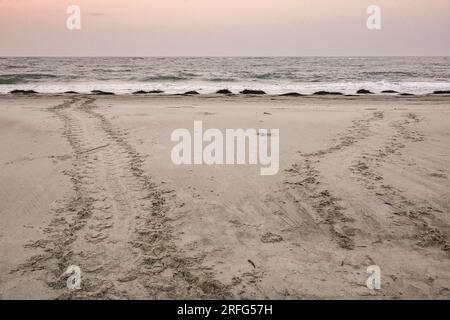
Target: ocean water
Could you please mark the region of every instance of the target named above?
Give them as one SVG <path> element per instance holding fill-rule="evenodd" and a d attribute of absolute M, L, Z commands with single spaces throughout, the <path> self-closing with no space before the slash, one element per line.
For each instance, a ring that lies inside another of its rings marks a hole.
<path fill-rule="evenodd" d="M 351 94 L 362 88 L 370 90 L 376 93 L 387 90 L 418 94 L 424 94 L 439 90 L 450 90 L 450 57 L 210 57 L 164 57 L 126 58 L 80 57 L 50 58 L 0 57 L 0 93 L 6 93 L 15 89 L 33 90 L 43 93 L 57 93 L 71 90 L 86 94 L 93 90 L 113 91 L 117 94 L 126 94 L 138 90 L 162 90 L 167 93 L 183 93 L 189 90 L 196 90 L 201 93 L 212 93 L 219 89 L 228 89 L 236 93 L 244 89 L 261 89 L 270 94 L 293 92 L 308 94 L 321 90 L 334 91 Z"/>

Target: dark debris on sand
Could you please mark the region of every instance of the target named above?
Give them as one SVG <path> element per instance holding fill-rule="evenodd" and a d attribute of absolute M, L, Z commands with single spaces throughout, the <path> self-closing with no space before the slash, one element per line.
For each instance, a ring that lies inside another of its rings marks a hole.
<path fill-rule="evenodd" d="M 321 95 L 319 96 L 328 95 L 343 95 L 343 93 L 339 92 L 333 92 L 323 91 L 319 91 L 312 94 L 315 95 Z"/>
<path fill-rule="evenodd" d="M 199 95 L 199 92 L 195 91 L 188 91 L 183 94 L 185 95 Z"/>
<path fill-rule="evenodd" d="M 161 90 L 153 90 L 147 91 L 143 90 L 139 90 L 132 93 L 132 94 L 136 95 L 143 94 L 160 94 L 165 92 Z"/>
<path fill-rule="evenodd" d="M 33 90 L 13 90 L 9 92 L 11 93 L 9 94 L 25 94 L 23 95 L 31 94 L 35 94 L 39 93 Z"/>
<path fill-rule="evenodd" d="M 435 91 L 432 93 L 438 95 L 441 94 L 450 94 L 450 90 L 445 90 L 443 91 Z"/>
<path fill-rule="evenodd" d="M 114 95 L 116 94 L 112 92 L 108 92 L 100 90 L 92 90 L 91 93 L 97 95 Z"/>
<path fill-rule="evenodd" d="M 229 90 L 227 89 L 224 89 L 216 91 L 216 94 L 231 94 L 233 93 Z"/>
<path fill-rule="evenodd" d="M 357 94 L 372 94 L 374 93 L 366 89 L 361 89 L 357 91 Z"/>
<path fill-rule="evenodd" d="M 290 92 L 288 93 L 281 94 L 278 96 L 291 97 L 299 97 L 304 95 L 296 92 Z"/>
<path fill-rule="evenodd" d="M 246 89 L 240 92 L 242 94 L 246 94 L 251 95 L 251 94 L 256 95 L 264 95 L 267 93 L 261 90 L 254 90 Z"/>

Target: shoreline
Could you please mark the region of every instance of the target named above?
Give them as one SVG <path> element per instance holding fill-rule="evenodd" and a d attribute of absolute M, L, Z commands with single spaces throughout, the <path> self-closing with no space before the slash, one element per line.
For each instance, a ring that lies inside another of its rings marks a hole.
<path fill-rule="evenodd" d="M 297 92 L 291 92 L 276 94 L 269 94 L 261 90 L 245 90 L 241 92 L 232 92 L 226 89 L 211 93 L 200 93 L 196 91 L 187 91 L 184 93 L 165 93 L 164 91 L 156 90 L 147 91 L 141 90 L 130 93 L 116 93 L 109 91 L 95 90 L 90 93 L 81 93 L 72 91 L 68 92 L 48 93 L 39 92 L 32 90 L 13 90 L 7 93 L 0 94 L 0 96 L 78 96 L 139 96 L 162 97 L 185 96 L 218 97 L 234 97 L 238 96 L 245 97 L 259 96 L 272 97 L 285 97 L 290 98 L 313 97 L 330 97 L 334 98 L 339 97 L 364 97 L 368 96 L 397 97 L 426 97 L 433 96 L 450 97 L 450 91 L 437 91 L 426 93 L 417 94 L 415 93 L 397 92 L 392 90 L 392 92 L 372 92 L 368 90 L 361 89 L 362 92 L 356 92 L 352 94 L 348 94 L 341 92 L 318 91 L 310 94 L 305 94 Z"/>

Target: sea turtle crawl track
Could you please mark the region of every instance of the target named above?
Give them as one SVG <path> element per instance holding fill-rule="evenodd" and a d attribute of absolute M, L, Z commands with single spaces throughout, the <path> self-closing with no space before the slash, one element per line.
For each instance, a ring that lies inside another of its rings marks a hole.
<path fill-rule="evenodd" d="M 105 116 L 96 110 L 94 98 L 77 98 L 48 109 L 64 123 L 64 134 L 73 149 L 72 168 L 65 173 L 71 178 L 74 190 L 74 197 L 55 211 L 53 220 L 45 231 L 47 237 L 28 247 L 42 247 L 45 252 L 36 255 L 16 271 L 43 271 L 48 285 L 58 291 L 59 298 L 97 298 L 105 299 L 151 298 L 179 298 L 228 297 L 228 289 L 201 268 L 201 257 L 186 257 L 175 244 L 173 231 L 169 225 L 171 219 L 167 213 L 176 201 L 174 193 L 156 186 L 142 168 L 143 156 L 137 153 L 127 141 L 127 132 L 115 129 Z M 60 276 L 69 265 L 78 265 L 82 271 L 82 290 L 68 291 Z"/>
<path fill-rule="evenodd" d="M 377 169 L 393 156 L 398 166 L 402 155 L 401 151 L 408 145 L 423 141 L 425 136 L 418 131 L 417 126 L 421 119 L 412 113 L 395 116 L 391 115 L 392 119 L 386 119 L 383 112 L 375 112 L 355 121 L 330 147 L 309 154 L 301 153 L 302 161 L 294 164 L 287 171 L 286 192 L 296 203 L 300 210 L 320 225 L 330 226 L 324 233 L 329 234 L 342 249 L 354 249 L 355 243 L 366 244 L 368 234 L 387 239 L 408 239 L 421 247 L 437 247 L 448 252 L 449 246 L 446 223 L 438 219 L 446 208 L 438 208 L 425 201 L 413 200 L 398 188 L 385 182 L 385 178 Z M 348 186 L 357 185 L 364 198 L 379 204 L 378 210 L 387 214 L 363 214 L 360 212 L 370 208 L 358 202 L 357 196 L 346 194 L 346 198 L 335 195 L 343 190 L 336 190 L 337 180 L 345 180 Z M 329 181 L 334 182 L 334 187 L 329 185 Z M 332 165 L 334 172 L 327 169 Z"/>
<path fill-rule="evenodd" d="M 351 126 L 342 134 L 338 138 L 336 142 L 331 146 L 313 153 L 300 153 L 302 161 L 294 164 L 286 171 L 288 178 L 285 183 L 287 187 L 286 191 L 286 195 L 294 200 L 294 201 L 307 216 L 316 224 L 329 226 L 328 230 L 322 230 L 325 234 L 329 232 L 331 236 L 335 240 L 339 247 L 346 249 L 353 249 L 355 245 L 353 240 L 355 230 L 352 224 L 354 217 L 346 212 L 347 207 L 344 207 L 342 201 L 337 197 L 333 193 L 322 180 L 321 173 L 317 166 L 323 158 L 329 155 L 347 150 L 361 141 L 366 139 L 374 133 L 370 130 L 374 123 L 383 119 L 383 113 L 379 112 L 375 112 L 368 116 L 353 121 Z"/>
<path fill-rule="evenodd" d="M 358 181 L 373 194 L 389 207 L 395 216 L 394 226 L 413 226 L 410 237 L 418 246 L 425 247 L 437 247 L 447 252 L 450 251 L 450 245 L 446 229 L 448 230 L 448 225 L 439 218 L 447 208 L 443 207 L 438 207 L 428 201 L 413 199 L 404 194 L 400 189 L 386 182 L 386 178 L 378 169 L 390 158 L 396 156 L 401 156 L 401 150 L 407 147 L 409 144 L 421 142 L 425 141 L 425 136 L 416 129 L 417 125 L 423 120 L 414 113 L 407 113 L 402 119 L 394 121 L 389 125 L 392 132 L 381 146 L 369 149 L 353 161 L 350 171 L 356 176 Z"/>

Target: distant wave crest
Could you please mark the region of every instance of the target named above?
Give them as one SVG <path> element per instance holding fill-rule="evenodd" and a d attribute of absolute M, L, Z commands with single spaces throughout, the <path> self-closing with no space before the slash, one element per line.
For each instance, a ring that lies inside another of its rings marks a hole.
<path fill-rule="evenodd" d="M 168 81 L 178 81 L 189 80 L 189 78 L 187 77 L 176 75 L 158 75 L 156 76 L 150 76 L 142 78 L 140 81 L 145 82 Z"/>
<path fill-rule="evenodd" d="M 31 73 L 29 74 L 12 74 L 0 75 L 0 84 L 16 84 L 25 83 L 33 81 L 37 81 L 43 79 L 47 79 L 56 78 L 59 76 L 51 74 L 35 73 Z"/>

